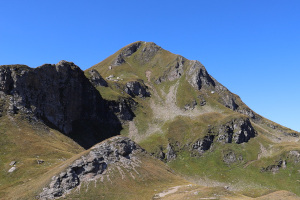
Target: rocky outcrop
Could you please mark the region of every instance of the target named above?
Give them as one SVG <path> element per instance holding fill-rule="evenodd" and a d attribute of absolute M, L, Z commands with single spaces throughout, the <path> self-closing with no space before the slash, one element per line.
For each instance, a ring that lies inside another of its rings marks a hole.
<path fill-rule="evenodd" d="M 194 100 L 188 104 L 187 103 L 184 107 L 185 110 L 193 110 L 197 104 L 198 103 Z"/>
<path fill-rule="evenodd" d="M 115 166 L 120 166 L 124 167 L 129 170 L 134 168 L 134 166 L 138 166 L 140 161 L 137 155 L 139 153 L 145 153 L 144 150 L 131 140 L 127 138 L 119 136 L 115 137 L 94 146 L 88 154 L 82 157 L 74 162 L 65 170 L 58 175 L 53 177 L 48 187 L 44 188 L 38 197 L 38 199 L 45 200 L 54 199 L 63 196 L 68 193 L 73 189 L 77 187 L 81 184 L 85 182 L 93 181 L 101 178 L 109 168 L 113 168 Z"/>
<path fill-rule="evenodd" d="M 150 95 L 150 93 L 147 88 L 143 82 L 141 83 L 138 81 L 129 81 L 131 82 L 127 82 L 125 88 L 125 92 L 131 96 L 134 97 L 138 96 L 139 97 L 149 97 Z"/>
<path fill-rule="evenodd" d="M 217 140 L 218 142 L 227 143 L 231 143 L 233 142 L 238 144 L 242 143 L 247 142 L 257 134 L 250 121 L 248 118 L 244 119 L 245 118 L 238 118 L 230 121 L 225 124 L 220 126 L 218 132 L 218 136 Z"/>
<path fill-rule="evenodd" d="M 173 81 L 178 79 L 183 75 L 184 71 L 184 64 L 186 60 L 186 59 L 181 56 L 178 56 L 174 64 L 170 64 L 170 65 L 169 69 L 165 72 L 163 76 L 159 77 L 155 82 L 157 84 L 159 84 L 166 81 Z"/>
<path fill-rule="evenodd" d="M 196 150 L 197 152 L 201 154 L 210 149 L 212 144 L 213 144 L 213 141 L 215 136 L 213 135 L 208 135 L 206 136 L 202 139 L 197 140 L 193 145 L 192 143 L 192 151 Z"/>
<path fill-rule="evenodd" d="M 221 125 L 215 126 L 211 126 L 210 124 L 207 130 L 207 135 L 203 136 L 205 137 L 199 139 L 195 142 L 190 145 L 190 147 L 191 155 L 194 156 L 201 155 L 206 151 L 212 148 L 214 142 L 216 141 L 222 143 L 233 143 L 233 142 L 238 144 L 242 143 L 247 142 L 257 134 L 250 121 L 248 118 L 237 118 L 229 121 Z"/>
<path fill-rule="evenodd" d="M 293 150 L 289 152 L 288 158 L 291 159 L 296 165 L 296 163 L 300 163 L 300 151 Z"/>
<path fill-rule="evenodd" d="M 236 162 L 244 160 L 243 159 L 243 157 L 241 156 L 237 156 L 233 151 L 229 151 L 227 152 L 223 152 L 223 162 L 225 162 L 227 164 L 231 164 Z"/>
<path fill-rule="evenodd" d="M 195 88 L 199 90 L 200 90 L 204 87 L 209 87 L 213 88 L 216 86 L 216 82 L 213 79 L 208 73 L 203 65 L 198 61 L 192 61 L 191 60 L 192 64 L 190 68 L 187 73 L 188 74 L 187 79 L 190 84 Z"/>
<path fill-rule="evenodd" d="M 287 164 L 286 160 L 279 160 L 276 164 L 267 166 L 267 167 L 261 169 L 261 172 L 272 172 L 274 174 L 278 173 L 281 168 L 284 169 L 286 168 L 286 164 Z"/>
<path fill-rule="evenodd" d="M 167 78 L 170 82 L 171 81 L 178 79 L 183 75 L 184 71 L 183 67 L 184 65 L 185 59 L 183 57 L 179 56 L 177 59 L 177 61 L 173 67 L 171 67 L 171 69 L 167 76 Z"/>
<path fill-rule="evenodd" d="M 100 86 L 108 87 L 108 84 L 107 83 L 99 73 L 98 71 L 93 69 L 94 70 L 91 70 L 88 72 L 90 76 L 89 79 L 90 81 L 95 87 Z"/>
<path fill-rule="evenodd" d="M 166 149 L 167 151 L 167 152 L 165 156 L 167 161 L 169 161 L 174 160 L 177 156 L 173 146 L 172 147 L 169 143 Z"/>
<path fill-rule="evenodd" d="M 112 62 L 112 66 L 118 66 L 124 63 L 125 62 L 125 58 L 130 56 L 137 51 L 140 47 L 142 43 L 143 42 L 137 42 L 135 43 L 134 43 L 128 46 L 123 49 L 122 49 L 120 54 L 118 54 L 117 58 Z"/>
<path fill-rule="evenodd" d="M 225 87 L 216 80 L 211 76 L 209 74 L 203 65 L 198 61 L 190 61 L 190 67 L 187 71 L 187 75 L 186 79 L 190 84 L 192 86 L 196 89 L 199 90 L 206 91 L 206 93 L 217 94 L 219 96 L 217 100 L 222 104 L 230 109 L 235 111 L 246 115 L 253 119 L 258 121 L 261 117 L 255 113 L 250 109 L 242 102 L 238 96 L 232 93 Z"/>
<path fill-rule="evenodd" d="M 20 113 L 33 120 L 40 120 L 49 126 L 55 128 L 68 135 L 79 143 L 83 142 L 78 134 L 72 134 L 76 131 L 82 131 L 92 124 L 96 129 L 90 131 L 85 137 L 89 144 L 83 144 L 84 147 L 88 147 L 104 139 L 117 134 L 121 128 L 118 118 L 108 108 L 108 102 L 103 99 L 98 91 L 93 86 L 85 76 L 82 70 L 73 63 L 65 61 L 62 61 L 55 65 L 47 64 L 33 69 L 26 66 L 0 66 L 0 95 L 1 99 L 6 101 L 7 106 L 6 110 L 8 114 L 12 115 Z M 110 130 L 106 128 L 110 126 L 114 128 Z"/>
<path fill-rule="evenodd" d="M 125 121 L 134 120 L 132 119 L 136 116 L 135 115 L 133 111 L 133 110 L 137 105 L 137 104 L 134 100 L 130 99 L 123 99 L 123 98 L 118 101 L 111 101 L 109 102 L 109 106 L 110 110 L 112 110 L 117 116 L 120 120 L 121 121 Z"/>

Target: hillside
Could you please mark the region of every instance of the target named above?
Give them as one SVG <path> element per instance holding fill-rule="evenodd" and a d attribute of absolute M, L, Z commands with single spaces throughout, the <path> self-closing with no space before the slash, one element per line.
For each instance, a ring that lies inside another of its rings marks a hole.
<path fill-rule="evenodd" d="M 36 68 L 30 68 L 24 65 L 8 65 L 0 66 L 0 167 L 0 199 L 52 199 L 60 197 L 66 199 L 133 199 L 197 199 L 201 198 L 220 199 L 277 199 L 284 198 L 297 199 L 300 194 L 300 152 L 299 133 L 269 120 L 251 110 L 241 99 L 212 77 L 199 61 L 192 61 L 163 49 L 154 43 L 138 41 L 129 45 L 84 72 L 72 62 L 62 61 L 57 64 L 46 64 Z"/>
<path fill-rule="evenodd" d="M 177 172 L 195 182 L 199 179 L 204 180 L 211 180 L 229 184 L 232 187 L 247 191 L 259 188 L 265 188 L 269 190 L 283 189 L 293 191 L 299 195 L 299 146 L 299 133 L 268 120 L 253 111 L 243 103 L 239 96 L 232 93 L 224 86 L 212 77 L 200 62 L 188 60 L 182 56 L 173 54 L 150 42 L 136 42 L 123 48 L 103 61 L 93 66 L 84 73 L 89 77 L 91 71 L 98 71 L 106 81 L 109 87 L 96 87 L 105 98 L 124 99 L 131 99 L 137 103 L 133 106 L 135 118 L 124 122 L 122 133 L 135 140 L 149 152 L 166 163 Z M 240 174 L 247 174 L 247 176 L 240 176 Z"/>

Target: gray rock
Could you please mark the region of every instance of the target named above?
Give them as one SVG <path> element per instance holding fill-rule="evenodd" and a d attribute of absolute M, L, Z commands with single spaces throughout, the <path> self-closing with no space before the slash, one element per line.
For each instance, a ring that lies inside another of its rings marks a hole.
<path fill-rule="evenodd" d="M 215 87 L 216 85 L 215 81 L 213 79 L 208 73 L 203 65 L 198 61 L 192 61 L 193 63 L 188 72 L 187 80 L 193 87 L 199 90 L 200 90 L 204 87 Z"/>
<path fill-rule="evenodd" d="M 138 162 L 138 158 L 134 155 L 139 152 L 141 153 L 145 153 L 144 150 L 131 140 L 127 138 L 119 136 L 114 137 L 94 146 L 90 152 L 86 155 L 77 160 L 72 164 L 63 172 L 58 175 L 53 177 L 48 187 L 43 189 L 43 191 L 39 194 L 38 199 L 46 200 L 50 199 L 54 199 L 62 196 L 69 193 L 73 189 L 79 186 L 82 182 L 86 182 L 99 179 L 100 175 L 104 173 L 107 169 L 111 167 L 116 163 L 124 167 L 129 168 L 133 166 L 131 163 Z"/>
<path fill-rule="evenodd" d="M 237 161 L 237 159 L 235 153 L 231 151 L 228 152 L 223 155 L 223 161 L 227 164 L 231 164 Z"/>
<path fill-rule="evenodd" d="M 177 157 L 176 152 L 175 152 L 173 147 L 169 144 L 168 145 L 167 147 L 166 151 L 167 149 L 166 157 L 167 161 L 169 161 L 173 160 Z"/>
<path fill-rule="evenodd" d="M 202 96 L 204 95 L 200 95 L 199 97 L 198 95 L 199 101 L 199 105 L 202 106 L 206 105 L 206 101 L 204 97 Z"/>
<path fill-rule="evenodd" d="M 16 169 L 16 167 L 12 167 L 7 171 L 10 173 L 14 172 Z"/>
<path fill-rule="evenodd" d="M 215 136 L 213 135 L 208 135 L 206 136 L 202 139 L 197 140 L 193 145 L 192 143 L 192 150 L 196 150 L 197 152 L 201 154 L 210 149 L 213 142 Z"/>
<path fill-rule="evenodd" d="M 45 162 L 42 160 L 37 160 L 37 164 L 41 164 Z"/>
<path fill-rule="evenodd" d="M 16 164 L 16 161 L 12 161 L 9 165 L 12 166 Z"/>
<path fill-rule="evenodd" d="M 194 100 L 190 103 L 185 105 L 184 109 L 187 110 L 193 110 L 197 104 L 198 103 Z"/>
<path fill-rule="evenodd" d="M 185 60 L 182 56 L 178 56 L 175 65 L 171 67 L 170 72 L 168 72 L 167 77 L 168 80 L 171 81 L 178 79 L 183 75 L 184 71 L 183 67 L 184 65 Z"/>
<path fill-rule="evenodd" d="M 247 142 L 257 134 L 250 121 L 248 118 L 244 119 L 245 118 L 237 118 L 239 119 L 234 119 L 219 127 L 218 136 L 217 142 L 227 143 L 231 143 L 234 142 L 238 144 L 242 143 Z"/>
<path fill-rule="evenodd" d="M 300 161 L 300 152 L 295 150 L 289 152 L 289 156 L 288 157 L 295 163 L 299 163 Z"/>
<path fill-rule="evenodd" d="M 272 172 L 274 174 L 278 173 L 280 169 L 281 168 L 285 169 L 286 168 L 286 164 L 287 164 L 286 160 L 278 160 L 276 164 L 267 166 L 267 167 L 261 169 L 261 172 Z"/>
<path fill-rule="evenodd" d="M 108 84 L 107 83 L 102 77 L 99 73 L 98 71 L 93 69 L 94 70 L 90 70 L 89 72 L 90 76 L 89 80 L 90 78 L 90 81 L 95 87 L 100 86 L 108 87 Z"/>
<path fill-rule="evenodd" d="M 130 81 L 132 82 L 127 82 L 125 88 L 125 92 L 131 96 L 134 97 L 138 96 L 139 97 L 149 97 L 150 95 L 149 90 L 148 92 L 147 88 L 143 82 L 141 83 L 138 81 Z"/>

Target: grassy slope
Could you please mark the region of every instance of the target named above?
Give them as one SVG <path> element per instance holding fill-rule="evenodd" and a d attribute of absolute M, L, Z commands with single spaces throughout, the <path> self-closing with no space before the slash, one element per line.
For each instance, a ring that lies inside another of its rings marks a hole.
<path fill-rule="evenodd" d="M 0 117 L 0 195 L 1 199 L 13 199 L 25 195 L 29 192 L 28 185 L 32 184 L 36 184 L 36 180 L 43 174 L 52 169 L 58 164 L 80 152 L 84 149 L 67 137 L 57 131 L 47 128 L 40 124 L 35 124 L 34 127 L 25 120 L 19 118 L 22 116 L 17 116 L 13 118 L 6 116 Z M 16 170 L 9 174 L 8 171 L 12 166 L 9 165 L 12 161 L 16 161 Z M 44 163 L 38 165 L 37 160 L 43 160 Z"/>

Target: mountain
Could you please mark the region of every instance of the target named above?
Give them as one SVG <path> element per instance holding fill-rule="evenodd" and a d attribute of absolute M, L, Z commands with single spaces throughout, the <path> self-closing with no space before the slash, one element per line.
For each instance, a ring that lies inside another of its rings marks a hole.
<path fill-rule="evenodd" d="M 139 41 L 124 47 L 106 59 L 83 72 L 78 66 L 71 62 L 62 61 L 55 65 L 46 64 L 36 68 L 30 68 L 24 65 L 0 65 L 0 95 L 1 99 L 0 136 L 0 198 L 5 199 L 52 199 L 62 197 L 68 199 L 177 199 L 221 198 L 234 199 L 268 199 L 284 198 L 297 199 L 299 194 L 300 166 L 300 154 L 299 133 L 262 117 L 249 108 L 241 99 L 212 77 L 199 61 L 192 61 L 163 49 L 154 43 Z"/>

